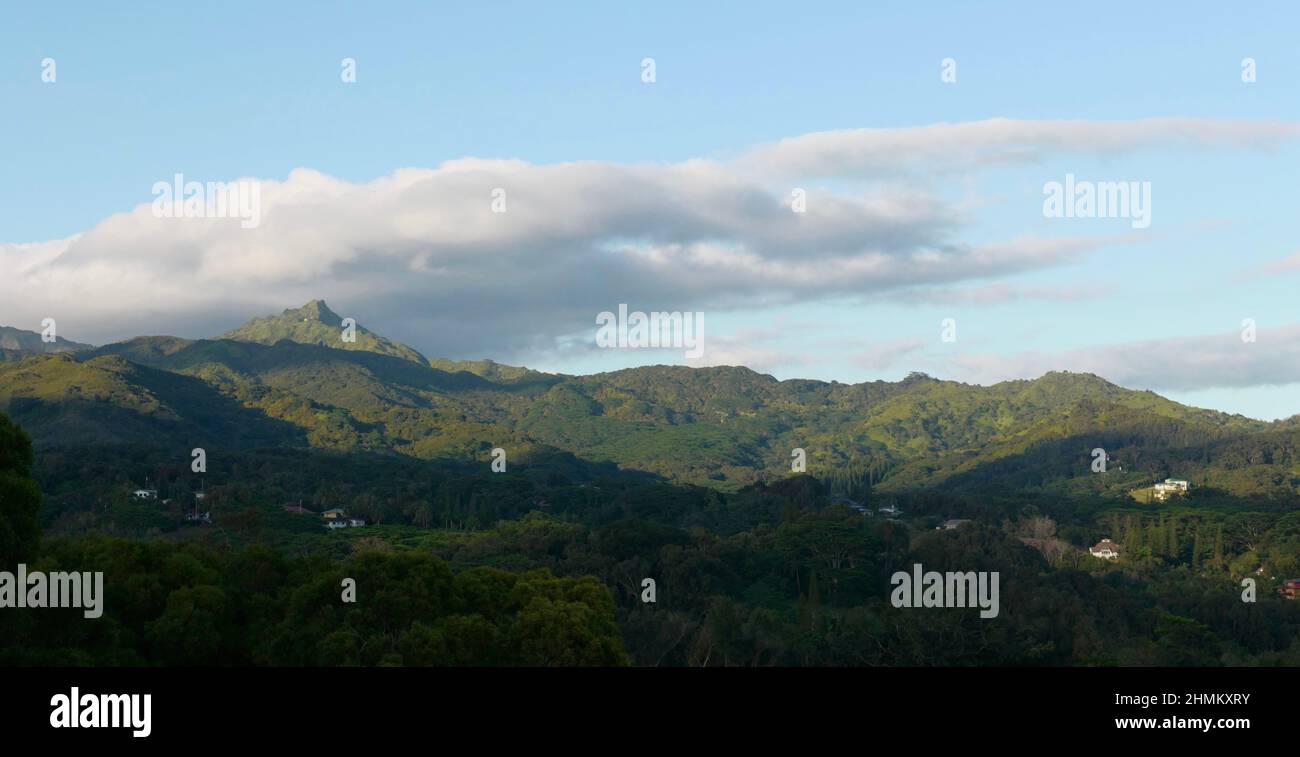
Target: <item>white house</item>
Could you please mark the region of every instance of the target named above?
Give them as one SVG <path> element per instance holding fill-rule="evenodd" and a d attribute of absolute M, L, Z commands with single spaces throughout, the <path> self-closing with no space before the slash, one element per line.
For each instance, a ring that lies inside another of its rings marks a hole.
<path fill-rule="evenodd" d="M 1108 539 L 1104 539 L 1088 550 L 1091 555 L 1098 558 L 1111 560 L 1116 559 L 1120 556 L 1120 546 Z"/>
<path fill-rule="evenodd" d="M 881 515 L 891 518 L 896 517 L 902 513 L 902 511 L 894 505 L 890 504 L 878 508 L 877 512 Z"/>
<path fill-rule="evenodd" d="M 1178 479 L 1167 478 L 1166 480 L 1155 484 L 1153 488 L 1155 498 L 1162 501 L 1166 499 L 1172 494 L 1182 494 L 1187 492 L 1189 488 L 1189 481 Z"/>
<path fill-rule="evenodd" d="M 368 522 L 366 518 L 359 516 L 348 516 L 345 510 L 337 508 L 326 510 L 321 514 L 327 528 L 332 529 L 367 526 Z"/>
<path fill-rule="evenodd" d="M 954 530 L 971 521 L 968 519 L 951 519 L 946 521 L 940 526 L 936 527 L 936 530 Z"/>
<path fill-rule="evenodd" d="M 135 499 L 144 500 L 155 500 L 158 498 L 158 494 L 157 490 L 149 489 L 139 489 L 134 491 L 133 495 Z"/>

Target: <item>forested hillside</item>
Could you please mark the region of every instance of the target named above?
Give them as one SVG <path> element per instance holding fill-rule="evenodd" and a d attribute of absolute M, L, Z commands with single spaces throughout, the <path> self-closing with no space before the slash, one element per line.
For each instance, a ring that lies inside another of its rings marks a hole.
<path fill-rule="evenodd" d="M 6 663 L 388 665 L 1300 665 L 1300 605 L 1278 595 L 1282 580 L 1300 576 L 1300 419 L 1268 423 L 1185 406 L 1090 375 L 1062 373 L 983 387 L 912 375 L 903 381 L 848 384 L 776 379 L 744 368 L 648 367 L 588 376 L 553 375 L 484 361 L 434 360 L 358 327 L 357 343 L 337 344 L 342 320 L 318 302 L 205 341 L 151 336 L 57 355 L 9 349 L 0 363 L 0 409 L 28 432 L 0 419 L 0 549 L 8 561 L 105 571 L 109 599 L 103 623 L 86 624 L 72 611 L 0 616 Z M 958 608 L 915 614 L 889 603 L 889 576 L 919 561 L 934 570 L 995 570 L 1003 577 L 1002 610 L 995 623 Z M 1189 492 L 1157 503 L 1149 485 L 1168 476 L 1190 480 Z M 366 525 L 328 532 L 319 513 L 340 508 Z M 1087 549 L 1106 537 L 1123 546 L 1118 560 L 1097 559 Z M 343 579 L 357 579 L 358 604 L 339 602 Z M 1258 602 L 1241 601 L 1245 578 L 1257 583 Z M 791 470 L 796 447 L 807 452 L 807 473 Z M 206 469 L 191 468 L 195 448 L 206 451 Z M 505 470 L 492 468 L 494 448 L 505 451 Z M 147 484 L 156 500 L 132 495 Z"/>
<path fill-rule="evenodd" d="M 871 468 L 880 489 L 1061 489 L 1118 495 L 1172 475 L 1239 496 L 1292 497 L 1298 491 L 1297 420 L 1270 423 L 1180 405 L 1151 393 L 1128 390 L 1088 374 L 1050 373 L 1036 380 L 977 386 L 913 375 L 902 381 L 850 385 L 802 380 L 780 381 L 742 367 L 694 368 L 657 366 L 586 376 L 552 375 L 485 361 L 426 360 L 414 350 L 358 327 L 355 343 L 341 340 L 341 319 L 320 301 L 275 316 L 259 318 L 215 341 L 150 336 L 55 357 L 17 352 L 0 366 L 0 406 L 28 428 L 40 450 L 79 444 L 154 443 L 161 447 L 207 446 L 227 450 L 280 446 L 389 453 L 425 460 L 484 461 L 491 449 L 564 451 L 585 460 L 727 491 L 789 474 L 792 449 L 806 449 L 809 472 L 828 472 L 851 466 Z M 1092 476 L 1093 450 L 1101 447 L 1109 456 L 1107 476 Z"/>

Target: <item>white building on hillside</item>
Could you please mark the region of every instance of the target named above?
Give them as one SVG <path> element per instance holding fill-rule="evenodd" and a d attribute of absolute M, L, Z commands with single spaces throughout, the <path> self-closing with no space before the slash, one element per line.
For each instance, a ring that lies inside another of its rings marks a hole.
<path fill-rule="evenodd" d="M 1189 482 L 1185 480 L 1168 478 L 1165 481 L 1155 484 L 1153 488 L 1155 499 L 1163 501 L 1173 494 L 1183 494 L 1187 492 L 1189 488 Z"/>
<path fill-rule="evenodd" d="M 1116 559 L 1120 556 L 1120 546 L 1108 539 L 1104 539 L 1089 550 L 1091 555 L 1098 558 L 1111 560 Z"/>

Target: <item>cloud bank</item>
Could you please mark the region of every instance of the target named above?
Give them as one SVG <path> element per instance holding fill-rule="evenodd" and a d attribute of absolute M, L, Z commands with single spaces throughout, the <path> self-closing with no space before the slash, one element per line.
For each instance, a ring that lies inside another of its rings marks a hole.
<path fill-rule="evenodd" d="M 972 222 L 969 208 L 944 198 L 928 176 L 1072 153 L 1110 154 L 1145 149 L 1264 148 L 1300 135 L 1296 123 L 1150 119 L 1126 122 L 996 120 L 908 128 L 847 130 L 805 135 L 754 148 L 729 161 L 692 160 L 671 164 L 625 164 L 595 160 L 542 165 L 513 160 L 457 159 L 432 168 L 405 168 L 368 182 L 349 182 L 303 167 L 282 180 L 260 180 L 260 226 L 246 230 L 235 218 L 157 218 L 149 201 L 68 239 L 0 244 L 0 322 L 31 329 L 45 317 L 58 318 L 61 336 L 100 343 L 144 332 L 212 336 L 247 318 L 318 298 L 431 355 L 517 359 L 554 350 L 561 341 L 593 331 L 595 314 L 626 302 L 634 309 L 712 312 L 851 297 L 925 301 L 960 284 L 974 284 L 974 302 L 1052 296 L 1049 290 L 1013 289 L 990 280 L 1071 263 L 1102 247 L 1127 241 L 1124 237 L 1019 235 L 975 245 L 962 239 Z M 972 375 L 996 374 L 1014 369 L 1009 356 L 965 365 Z M 806 212 L 793 213 L 791 191 L 807 179 Z M 733 337 L 726 354 L 740 358 L 754 351 Z M 883 365 L 889 355 L 862 355 L 862 365 Z"/>
<path fill-rule="evenodd" d="M 1279 386 L 1300 382 L 1300 323 L 1271 328 L 1259 328 L 1253 342 L 1244 341 L 1240 332 L 1121 343 L 1086 349 L 1055 352 L 1026 352 L 1009 355 L 982 353 L 953 355 L 946 362 L 957 378 L 974 383 L 994 383 L 1005 380 L 1037 377 L 1050 370 L 1064 370 L 1094 373 L 1125 387 L 1163 391 L 1187 391 L 1218 388 L 1240 388 L 1260 386 Z"/>

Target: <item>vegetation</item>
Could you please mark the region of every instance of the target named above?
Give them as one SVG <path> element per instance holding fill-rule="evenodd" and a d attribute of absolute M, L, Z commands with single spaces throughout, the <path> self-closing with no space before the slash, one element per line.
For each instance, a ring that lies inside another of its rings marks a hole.
<path fill-rule="evenodd" d="M 57 336 L 53 341 L 48 342 L 43 339 L 41 334 L 6 326 L 0 326 L 0 353 L 15 353 L 24 352 L 47 353 L 59 353 L 90 349 L 90 345 L 70 341 Z M 17 358 L 19 354 L 10 354 L 6 357 Z M 0 357 L 0 362 L 7 358 Z"/>
<path fill-rule="evenodd" d="M 852 466 L 872 469 L 882 490 L 1051 491 L 1118 496 L 1170 475 L 1235 496 L 1294 498 L 1300 488 L 1300 419 L 1269 423 L 1183 406 L 1153 394 L 1122 389 L 1092 375 L 1060 373 L 985 387 L 938 381 L 917 373 L 902 382 L 849 385 L 811 381 L 779 381 L 743 368 L 647 367 L 583 377 L 544 374 L 485 361 L 427 361 L 413 350 L 358 327 L 355 344 L 341 341 L 340 319 L 320 301 L 275 317 L 257 319 L 215 341 L 144 337 L 76 354 L 27 356 L 0 362 L 0 407 L 31 431 L 39 450 L 73 445 L 150 442 L 162 447 L 209 446 L 226 450 L 277 446 L 388 453 L 424 460 L 484 461 L 492 448 L 554 452 L 726 491 L 788 475 L 792 448 L 807 449 L 810 470 L 828 475 Z M 1091 452 L 1100 446 L 1110 457 L 1106 476 L 1093 475 Z"/>
<path fill-rule="evenodd" d="M 552 375 L 491 363 L 430 360 L 358 327 L 357 344 L 335 344 L 340 320 L 321 302 L 208 340 L 149 337 L 65 355 L 11 350 L 0 364 L 0 405 L 35 441 L 0 416 L 0 558 L 44 570 L 104 570 L 108 599 L 104 618 L 86 622 L 76 610 L 0 611 L 0 644 L 9 663 L 384 665 L 1300 665 L 1300 604 L 1279 597 L 1279 582 L 1300 575 L 1300 419 L 1269 423 L 1192 408 L 1087 375 L 1060 373 L 982 388 L 925 377 L 856 385 L 775 379 L 741 368 L 651 367 L 583 377 Z M 995 570 L 1001 577 L 1001 614 L 985 621 L 974 610 L 893 608 L 889 577 L 917 563 L 929 570 Z M 1154 503 L 1140 492 L 1165 476 L 1191 480 L 1189 494 Z M 368 519 L 368 527 L 326 531 L 316 513 L 336 506 Z M 1116 562 L 1092 557 L 1086 550 L 1104 537 L 1122 545 Z M 189 522 L 200 485 L 212 524 Z M 792 475 L 790 451 L 807 449 L 809 474 Z M 488 468 L 494 447 L 507 450 L 507 473 Z M 207 473 L 189 469 L 194 447 L 207 450 Z M 357 603 L 343 602 L 343 578 L 356 579 Z M 1242 581 L 1255 580 L 1258 602 L 1242 602 Z M 1106 472 L 1092 470 L 1096 447 L 1107 452 Z M 148 480 L 159 501 L 130 496 Z M 656 602 L 642 601 L 646 578 L 656 582 Z M 935 528 L 953 517 L 970 521 L 950 531 Z"/>
<path fill-rule="evenodd" d="M 343 327 L 343 319 L 331 310 L 323 301 L 313 300 L 300 308 L 285 310 L 281 315 L 255 319 L 244 325 L 223 335 L 225 339 L 273 345 L 283 340 L 299 343 L 321 345 L 339 349 L 358 350 L 387 355 L 424 364 L 425 358 L 413 349 L 357 326 L 353 341 L 343 341 L 340 337 Z"/>

